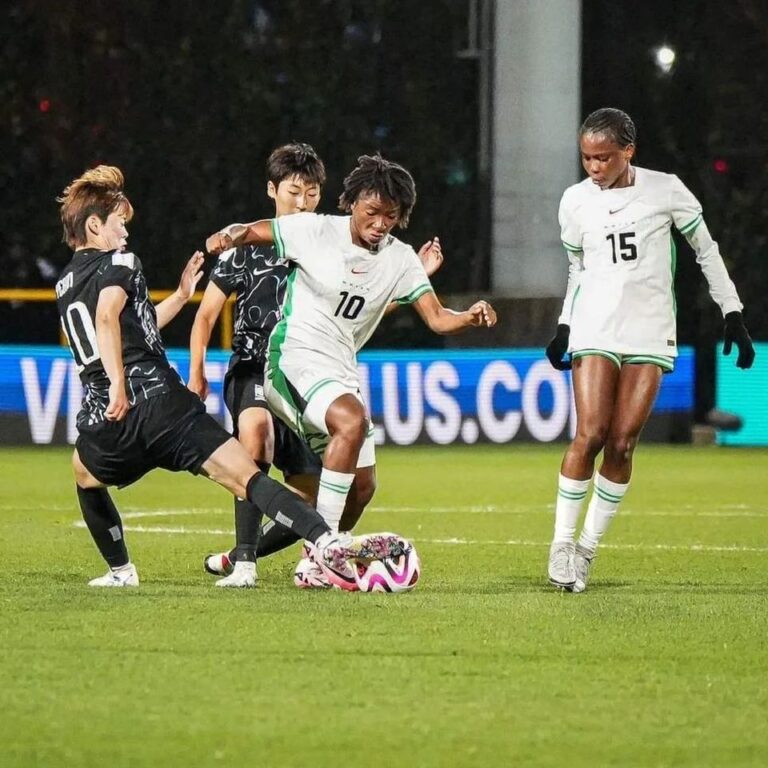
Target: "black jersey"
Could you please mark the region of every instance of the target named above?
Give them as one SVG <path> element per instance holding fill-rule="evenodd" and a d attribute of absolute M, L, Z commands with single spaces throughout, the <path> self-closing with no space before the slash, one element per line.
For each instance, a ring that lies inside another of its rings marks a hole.
<path fill-rule="evenodd" d="M 281 305 L 284 297 L 287 277 L 292 267 L 288 262 L 281 260 L 273 247 L 246 245 L 226 251 L 220 255 L 210 276 L 210 280 L 227 295 L 236 291 L 236 300 L 233 343 L 233 364 L 240 360 L 265 361 L 267 344 L 271 332 L 281 317 Z"/>
<path fill-rule="evenodd" d="M 57 304 L 62 324 L 79 371 L 85 394 L 77 424 L 94 424 L 104 420 L 104 413 L 109 401 L 109 380 L 102 364 L 96 338 L 95 317 L 100 291 L 111 286 L 118 286 L 126 292 L 128 300 L 120 316 L 120 325 L 126 392 L 131 405 L 167 391 L 171 386 L 180 384 L 179 377 L 169 364 L 160 338 L 155 309 L 149 298 L 140 260 L 132 253 L 84 249 L 76 252 L 56 284 Z"/>

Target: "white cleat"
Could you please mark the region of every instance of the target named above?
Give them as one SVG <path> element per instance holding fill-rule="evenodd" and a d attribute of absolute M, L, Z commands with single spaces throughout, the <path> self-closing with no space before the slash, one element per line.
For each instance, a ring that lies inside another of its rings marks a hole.
<path fill-rule="evenodd" d="M 591 552 L 577 544 L 575 550 L 574 562 L 576 578 L 572 591 L 576 593 L 585 592 L 588 580 L 590 568 L 595 556 L 594 550 Z"/>
<path fill-rule="evenodd" d="M 312 553 L 312 558 L 322 569 L 331 585 L 347 591 L 359 591 L 355 578 L 353 567 L 348 561 L 352 560 L 371 561 L 401 556 L 404 552 L 401 538 L 392 533 L 381 533 L 353 536 L 348 533 L 334 534 L 330 532 L 320 537 Z"/>
<path fill-rule="evenodd" d="M 548 567 L 548 576 L 550 584 L 561 589 L 571 590 L 574 586 L 576 581 L 576 575 L 574 561 L 575 545 L 571 542 L 553 542 L 550 548 L 549 562 Z"/>
<path fill-rule="evenodd" d="M 213 575 L 222 576 L 227 576 L 232 573 L 234 564 L 229 557 L 229 552 L 220 552 L 222 553 L 208 554 L 204 559 L 204 567 L 205 571 Z"/>
<path fill-rule="evenodd" d="M 89 581 L 89 586 L 96 587 L 139 587 L 139 581 L 138 574 L 134 565 L 130 563 L 115 570 L 110 569 L 104 576 L 93 579 Z"/>
<path fill-rule="evenodd" d="M 295 586 L 301 589 L 328 589 L 332 586 L 321 567 L 310 558 L 305 556 L 298 563 L 294 572 L 294 582 Z"/>
<path fill-rule="evenodd" d="M 256 586 L 257 580 L 256 564 L 253 562 L 243 561 L 239 561 L 235 563 L 231 574 L 214 582 L 217 587 L 232 588 L 252 588 Z"/>

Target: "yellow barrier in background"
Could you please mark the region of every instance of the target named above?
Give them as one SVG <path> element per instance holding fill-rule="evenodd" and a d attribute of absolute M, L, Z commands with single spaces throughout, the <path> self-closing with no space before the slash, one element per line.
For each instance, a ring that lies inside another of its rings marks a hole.
<path fill-rule="evenodd" d="M 55 291 L 51 288 L 43 289 L 0 289 L 0 301 L 37 302 L 55 302 L 56 298 Z M 233 312 L 234 296 L 230 296 L 225 303 L 220 320 L 221 349 L 231 349 L 233 329 Z M 153 302 L 157 303 L 170 296 L 175 291 L 169 290 L 151 290 L 150 297 Z M 201 302 L 204 293 L 198 292 L 191 297 L 190 302 L 197 304 Z M 62 332 L 59 339 L 62 345 L 68 345 Z"/>

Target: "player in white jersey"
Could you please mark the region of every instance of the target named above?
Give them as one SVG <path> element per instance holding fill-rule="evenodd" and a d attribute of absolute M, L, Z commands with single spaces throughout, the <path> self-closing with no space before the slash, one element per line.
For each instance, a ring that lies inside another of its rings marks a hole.
<path fill-rule="evenodd" d="M 405 169 L 378 156 L 363 156 L 345 180 L 338 207 L 349 216 L 327 216 L 305 213 L 244 225 L 234 224 L 211 236 L 206 245 L 211 254 L 245 243 L 274 244 L 283 257 L 297 265 L 290 276 L 283 307 L 283 318 L 271 334 L 265 391 L 270 408 L 324 457 L 316 508 L 332 528 L 336 530 L 357 466 L 366 466 L 373 450 L 373 436 L 359 389 L 356 354 L 376 328 L 391 301 L 411 303 L 430 329 L 441 334 L 457 333 L 472 327 L 492 327 L 496 321 L 494 309 L 483 300 L 461 313 L 444 308 L 435 295 L 425 270 L 413 249 L 390 235 L 394 226 L 406 227 L 416 199 L 414 180 Z"/>
<path fill-rule="evenodd" d="M 674 287 L 675 246 L 670 233 L 673 225 L 685 236 L 695 252 L 713 297 L 725 317 L 725 354 L 735 342 L 739 351 L 737 367 L 750 368 L 755 353 L 741 314 L 742 305 L 719 252 L 703 220 L 700 203 L 676 176 L 632 166 L 637 134 L 631 118 L 620 110 L 605 108 L 590 114 L 580 129 L 580 155 L 588 178 L 564 192 L 559 213 L 562 240 L 570 261 L 568 287 L 556 334 L 546 349 L 552 366 L 565 371 L 571 364 L 564 356 L 570 352 L 577 417 L 576 435 L 563 458 L 559 480 L 554 533 L 547 573 L 553 586 L 579 592 L 584 590 L 595 551 L 627 490 L 631 473 L 633 451 L 658 393 L 662 373 L 673 369 L 677 348 Z M 598 454 L 602 449 L 604 461 L 594 479 L 593 493 L 578 542 L 574 543 L 577 524 Z"/>

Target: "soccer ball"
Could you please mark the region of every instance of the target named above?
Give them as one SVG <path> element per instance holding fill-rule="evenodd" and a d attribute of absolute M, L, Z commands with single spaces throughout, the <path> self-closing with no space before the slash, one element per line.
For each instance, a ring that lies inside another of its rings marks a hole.
<path fill-rule="evenodd" d="M 361 592 L 383 592 L 392 593 L 409 591 L 414 588 L 420 577 L 421 567 L 419 557 L 412 543 L 402 538 L 403 552 L 400 556 L 365 562 L 358 561 L 353 563 L 356 583 Z"/>

